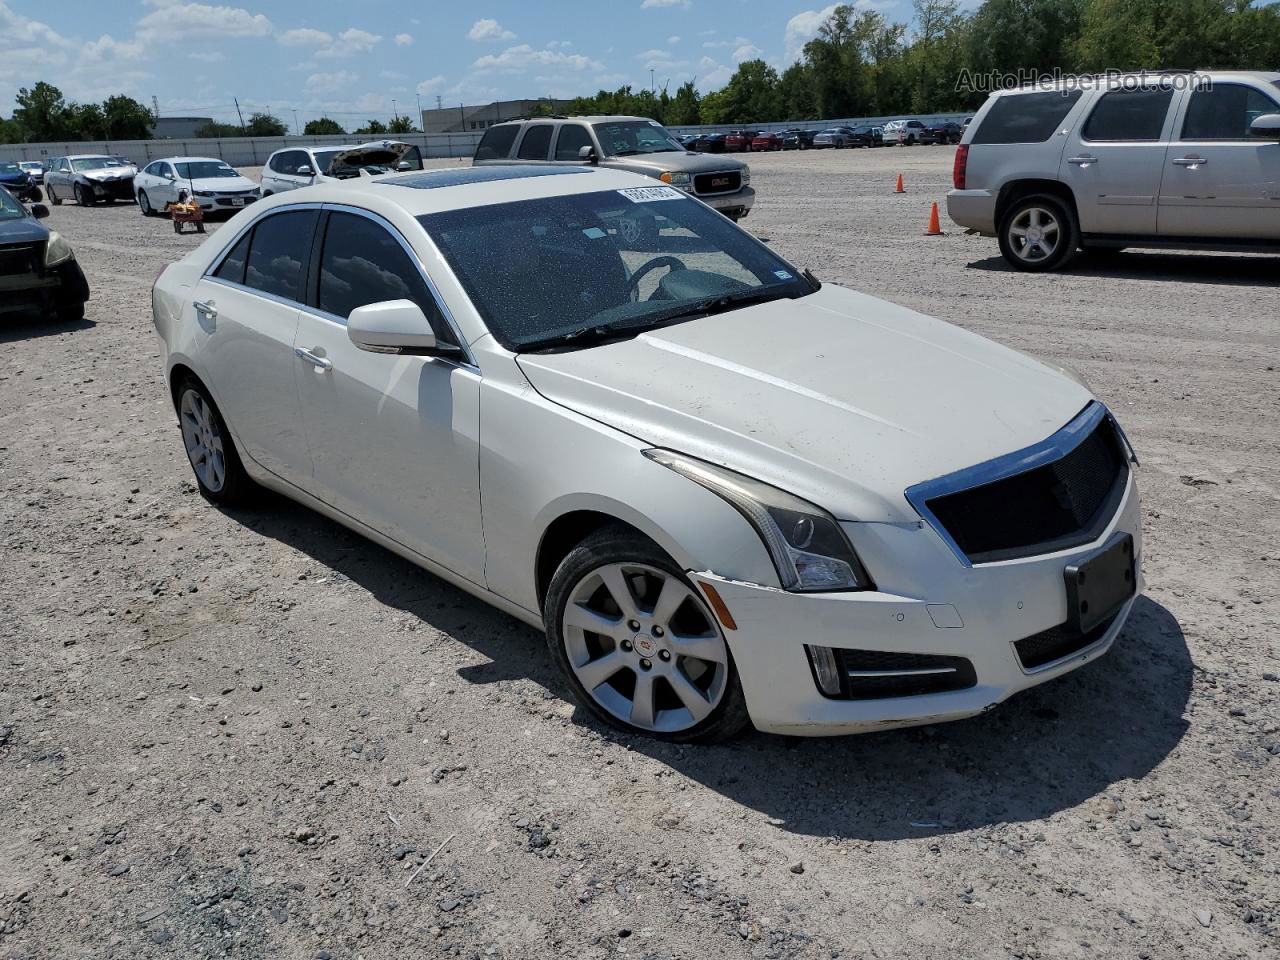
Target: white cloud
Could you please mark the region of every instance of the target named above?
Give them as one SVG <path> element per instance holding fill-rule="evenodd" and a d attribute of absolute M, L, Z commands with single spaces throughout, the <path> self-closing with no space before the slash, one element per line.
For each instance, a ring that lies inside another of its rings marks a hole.
<path fill-rule="evenodd" d="M 566 40 L 559 40 L 557 41 L 551 41 L 546 44 L 547 49 L 563 48 L 567 48 L 571 46 L 573 42 Z"/>
<path fill-rule="evenodd" d="M 821 26 L 829 19 L 838 5 L 832 4 L 820 10 L 810 10 L 799 13 L 790 18 L 785 28 L 785 58 L 788 63 L 798 60 L 803 52 L 804 45 L 810 40 L 816 37 Z"/>
<path fill-rule="evenodd" d="M 332 36 L 326 32 L 310 28 L 294 28 L 277 35 L 277 41 L 284 45 L 293 47 L 310 46 L 326 46 L 332 44 L 333 40 Z"/>
<path fill-rule="evenodd" d="M 224 54 L 219 51 L 196 51 L 185 55 L 189 58 L 200 62 L 213 63 L 221 62 L 225 60 Z"/>
<path fill-rule="evenodd" d="M 763 57 L 763 51 L 752 44 L 748 43 L 736 48 L 733 54 L 733 58 L 738 64 L 748 60 L 757 59 Z"/>
<path fill-rule="evenodd" d="M 726 65 L 719 64 L 709 58 L 704 58 L 703 67 L 707 72 L 698 79 L 698 87 L 701 92 L 709 92 L 723 87 L 731 78 L 734 71 Z"/>
<path fill-rule="evenodd" d="M 413 36 L 407 33 L 399 33 L 394 38 L 395 45 L 403 47 L 411 46 L 414 42 Z"/>
<path fill-rule="evenodd" d="M 672 46 L 681 42 L 681 37 L 678 35 L 672 35 L 667 38 L 667 43 Z"/>
<path fill-rule="evenodd" d="M 422 81 L 416 86 L 416 92 L 420 95 L 426 95 L 434 93 L 446 82 L 444 76 L 438 75 Z"/>
<path fill-rule="evenodd" d="M 337 35 L 333 43 L 316 51 L 316 57 L 348 57 L 357 54 L 370 53 L 377 44 L 382 40 L 381 36 L 356 28 L 350 28 Z"/>
<path fill-rule="evenodd" d="M 641 4 L 641 9 L 665 8 L 676 7 L 688 10 L 691 5 L 691 0 L 644 0 Z"/>
<path fill-rule="evenodd" d="M 563 67 L 575 70 L 604 70 L 603 65 L 597 61 L 579 54 L 570 54 L 546 49 L 536 50 L 527 44 L 521 44 L 507 49 L 497 55 L 486 55 L 479 58 L 473 63 L 473 69 L 480 70 L 496 69 L 511 72 L 517 72 L 536 67 Z"/>
<path fill-rule="evenodd" d="M 137 24 L 136 39 L 145 44 L 186 40 L 205 40 L 217 38 L 238 38 L 261 37 L 271 34 L 273 28 L 270 20 L 264 15 L 251 13 L 243 8 L 195 3 L 164 3 L 159 0 L 153 0 L 153 5 L 160 2 L 156 8 L 142 17 Z"/>
<path fill-rule="evenodd" d="M 702 46 L 708 49 L 737 47 L 751 43 L 747 37 L 738 36 L 731 40 L 727 40 L 705 41 Z"/>
<path fill-rule="evenodd" d="M 351 71 L 341 70 L 334 72 L 317 73 L 309 76 L 304 84 L 305 91 L 309 93 L 330 93 L 349 88 L 359 80 L 359 76 Z"/>
<path fill-rule="evenodd" d="M 478 42 L 508 41 L 516 38 L 516 34 L 502 27 L 497 20 L 490 18 L 485 18 L 476 21 L 472 26 L 467 35 L 468 39 Z"/>

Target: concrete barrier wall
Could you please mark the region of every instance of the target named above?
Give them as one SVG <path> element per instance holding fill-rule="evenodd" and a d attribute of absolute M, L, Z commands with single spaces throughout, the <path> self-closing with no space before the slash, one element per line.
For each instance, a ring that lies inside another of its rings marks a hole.
<path fill-rule="evenodd" d="M 291 136 L 271 138 L 207 138 L 128 141 L 0 144 L 0 160 L 43 160 L 73 154 L 105 154 L 125 156 L 142 166 L 154 159 L 178 156 L 202 156 L 219 158 L 234 166 L 262 166 L 273 152 L 290 146 L 307 145 L 339 145 L 366 142 L 366 138 L 357 135 Z M 402 134 L 387 137 L 419 146 L 424 158 L 471 157 L 483 131 L 447 134 Z M 908 115 L 813 121 L 795 121 L 748 125 L 752 129 L 769 132 L 793 128 L 819 130 L 834 126 L 882 125 L 893 119 L 907 119 Z M 675 126 L 667 127 L 674 134 L 725 133 L 745 125 Z M 921 114 L 921 118 L 943 117 L 961 122 L 969 113 Z"/>

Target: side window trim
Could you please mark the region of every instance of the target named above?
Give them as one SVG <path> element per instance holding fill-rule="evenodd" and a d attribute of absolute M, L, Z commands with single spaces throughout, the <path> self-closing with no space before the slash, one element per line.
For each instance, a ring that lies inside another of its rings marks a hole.
<path fill-rule="evenodd" d="M 286 213 L 307 210 L 314 210 L 321 214 L 324 208 L 318 203 L 305 203 L 278 207 L 263 215 L 256 218 L 244 227 L 219 254 L 201 275 L 201 279 L 216 283 L 293 308 L 307 308 L 307 304 L 243 284 L 230 281 L 215 275 L 223 262 L 236 247 L 241 240 L 261 223 L 275 216 Z M 311 253 L 315 245 L 313 233 L 312 243 L 308 248 L 308 261 L 304 265 L 303 276 L 309 278 L 311 266 Z M 304 288 L 304 300 L 309 291 Z M 251 241 L 248 253 L 253 251 Z M 317 223 L 322 218 L 318 214 Z"/>
<path fill-rule="evenodd" d="M 419 256 L 399 230 L 383 217 L 366 209 L 333 203 L 326 203 L 320 206 L 323 212 L 340 212 L 364 217 L 387 230 L 404 251 L 424 282 L 439 312 L 463 352 L 464 365 L 477 368 L 468 344 L 436 285 L 421 263 Z M 312 296 L 309 290 L 308 303 L 299 305 L 310 312 L 346 327 L 346 319 L 327 312 L 318 307 L 318 271 L 319 261 L 318 250 L 323 241 L 323 231 L 318 231 L 316 240 L 312 248 L 312 255 L 316 262 L 316 295 Z"/>

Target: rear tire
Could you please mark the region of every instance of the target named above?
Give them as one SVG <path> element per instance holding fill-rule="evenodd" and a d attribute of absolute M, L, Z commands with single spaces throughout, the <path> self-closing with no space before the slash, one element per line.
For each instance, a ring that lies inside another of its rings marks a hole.
<path fill-rule="evenodd" d="M 243 505 L 251 498 L 256 486 L 244 470 L 232 437 L 219 411 L 202 383 L 189 375 L 180 384 L 176 393 L 177 407 L 183 444 L 202 496 L 214 504 L 231 507 Z"/>
<path fill-rule="evenodd" d="M 1011 206 L 1002 219 L 999 232 L 999 245 L 1004 258 L 1017 269 L 1028 272 L 1046 272 L 1060 269 L 1074 256 L 1079 242 L 1079 231 L 1074 212 L 1057 197 L 1042 194 L 1021 198 Z"/>

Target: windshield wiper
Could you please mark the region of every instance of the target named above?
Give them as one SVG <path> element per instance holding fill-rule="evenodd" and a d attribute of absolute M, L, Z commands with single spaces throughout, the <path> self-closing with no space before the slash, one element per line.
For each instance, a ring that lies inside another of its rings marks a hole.
<path fill-rule="evenodd" d="M 579 328 L 565 333 L 529 341 L 519 346 L 519 352 L 532 352 L 551 349 L 595 345 L 612 340 L 635 335 L 633 331 L 604 324 L 599 324 Z"/>

